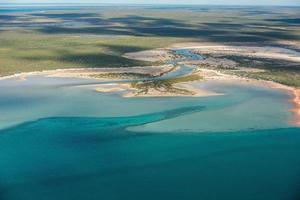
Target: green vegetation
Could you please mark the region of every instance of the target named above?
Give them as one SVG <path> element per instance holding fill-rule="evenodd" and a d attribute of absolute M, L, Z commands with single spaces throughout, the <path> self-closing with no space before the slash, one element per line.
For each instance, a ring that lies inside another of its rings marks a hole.
<path fill-rule="evenodd" d="M 265 80 L 272 81 L 286 85 L 296 87 L 300 87 L 300 73 L 288 71 L 288 70 L 283 71 L 279 70 L 272 70 L 268 71 L 255 73 L 251 73 L 247 72 L 240 73 L 241 76 L 243 76 L 251 78 Z"/>
<path fill-rule="evenodd" d="M 130 80 L 135 79 L 139 79 L 152 78 L 154 77 L 149 74 L 135 73 L 105 73 L 101 74 L 95 74 L 91 75 L 91 77 L 96 78 L 102 78 L 119 79 L 128 79 Z"/>
<path fill-rule="evenodd" d="M 0 76 L 21 72 L 65 68 L 98 67 L 128 67 L 138 65 L 142 66 L 150 64 L 143 62 L 130 60 L 122 57 L 123 53 L 168 46 L 173 43 L 187 41 L 242 42 L 275 42 L 282 39 L 300 41 L 299 8 L 273 8 L 259 7 L 253 8 L 209 7 L 202 7 L 188 6 L 180 8 L 172 7 L 151 7 L 83 7 L 79 9 L 63 10 L 48 10 L 43 6 L 43 12 L 13 12 L 9 13 L 1 12 L 0 17 Z"/>
<path fill-rule="evenodd" d="M 202 78 L 202 77 L 196 74 L 187 75 L 187 76 L 172 78 L 174 79 L 160 80 L 155 80 L 139 82 L 135 82 L 131 84 L 132 87 L 137 89 L 139 90 L 138 93 L 141 94 L 146 94 L 148 93 L 150 89 L 154 89 L 158 91 L 168 92 L 171 93 L 187 95 L 192 93 L 189 91 L 184 89 L 180 89 L 175 87 L 174 84 L 178 83 L 189 82 L 199 80 L 203 79 Z"/>
<path fill-rule="evenodd" d="M 86 67 L 91 68 L 114 67 L 121 67 L 142 66 L 152 64 L 150 63 L 132 60 L 122 57 L 123 53 L 160 47 L 168 45 L 175 41 L 171 38 L 163 38 L 153 37 L 149 38 L 145 37 L 128 37 L 130 36 L 101 37 L 93 36 L 85 37 L 70 35 L 50 35 L 38 34 L 30 32 L 4 32 L 0 34 L 0 76 L 9 75 L 14 73 L 65 68 L 81 68 Z"/>
<path fill-rule="evenodd" d="M 190 82 L 200 80 L 203 78 L 199 75 L 195 74 L 191 74 L 191 75 L 184 76 L 182 77 L 178 77 L 171 79 L 166 80 L 162 80 L 162 82 L 172 85 L 177 83 Z"/>
<path fill-rule="evenodd" d="M 300 87 L 300 67 L 299 63 L 295 63 L 291 62 L 276 60 L 258 58 L 254 58 L 250 59 L 245 57 L 232 56 L 228 56 L 225 58 L 231 59 L 238 63 L 239 67 L 248 68 L 253 68 L 264 69 L 260 72 L 242 71 L 233 71 L 229 72 L 241 76 L 257 79 L 272 81 L 286 85 L 291 86 Z"/>

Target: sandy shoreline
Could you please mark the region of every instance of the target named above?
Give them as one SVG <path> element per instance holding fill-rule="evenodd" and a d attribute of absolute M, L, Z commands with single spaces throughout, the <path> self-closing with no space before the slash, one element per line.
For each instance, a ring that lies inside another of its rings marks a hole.
<path fill-rule="evenodd" d="M 294 114 L 294 118 L 290 123 L 295 126 L 300 126 L 300 89 L 284 85 L 270 81 L 258 80 L 240 77 L 232 75 L 225 74 L 219 71 L 208 69 L 201 69 L 196 73 L 200 73 L 201 75 L 205 75 L 205 80 L 200 80 L 195 82 L 202 82 L 208 80 L 212 80 L 230 82 L 236 84 L 241 84 L 252 85 L 260 87 L 265 87 L 280 90 L 289 93 L 291 96 L 290 102 L 293 107 L 290 111 Z M 211 91 L 203 90 L 192 86 L 191 82 L 176 83 L 175 86 L 176 88 L 183 89 L 187 90 L 191 92 L 190 94 L 183 94 L 169 93 L 165 91 L 153 90 L 146 94 L 137 94 L 137 89 L 133 88 L 129 83 L 113 83 L 103 84 L 97 85 L 95 90 L 98 92 L 118 93 L 122 93 L 122 97 L 172 97 L 176 96 L 201 97 L 224 95 Z M 94 69 L 61 69 L 59 70 L 49 70 L 49 71 L 22 73 L 4 77 L 1 77 L 0 80 L 9 79 L 14 79 L 18 81 L 26 80 L 26 76 L 40 75 L 48 77 L 61 77 L 84 78 L 92 78 L 85 74 L 88 73 L 94 73 Z M 106 72 L 111 70 L 104 69 Z M 86 73 L 82 73 L 85 71 Z"/>
<path fill-rule="evenodd" d="M 22 80 L 26 80 L 26 77 L 33 76 L 57 77 L 64 78 L 76 78 L 97 79 L 101 79 L 93 77 L 93 75 L 103 75 L 111 73 L 113 74 L 130 73 L 142 74 L 146 75 L 155 76 L 159 76 L 168 72 L 172 70 L 174 66 L 170 65 L 160 65 L 158 66 L 131 67 L 115 68 L 78 68 L 62 69 L 48 70 L 29 72 L 17 73 L 13 75 L 11 75 L 0 77 L 0 80 L 11 79 Z M 100 78 L 103 79 L 105 78 Z"/>
<path fill-rule="evenodd" d="M 260 87 L 270 88 L 272 89 L 279 90 L 285 93 L 287 93 L 292 97 L 289 99 L 289 103 L 291 103 L 292 107 L 289 111 L 293 113 L 294 117 L 293 118 L 291 122 L 290 120 L 290 124 L 294 126 L 300 127 L 300 89 L 298 88 L 293 87 L 270 81 L 260 80 L 251 79 L 243 78 L 237 78 L 237 79 L 233 81 L 240 84 L 243 83 L 244 83 L 248 85 L 252 85 Z"/>
<path fill-rule="evenodd" d="M 287 60 L 295 62 L 300 62 L 300 58 L 299 53 L 292 50 L 288 50 L 278 47 L 251 47 L 227 45 L 214 43 L 182 43 L 163 49 L 151 50 L 125 54 L 124 57 L 132 59 L 156 62 L 158 61 L 163 62 L 176 58 L 171 52 L 172 49 L 193 49 L 193 51 L 200 53 L 205 53 L 239 55 L 244 55 L 250 57 L 261 57 L 266 58 Z M 14 79 L 19 81 L 26 80 L 26 77 L 30 76 L 39 75 L 47 77 L 60 77 L 81 78 L 105 80 L 111 81 L 120 80 L 120 77 L 113 77 L 98 76 L 104 74 L 128 74 L 132 73 L 157 77 L 176 69 L 173 65 L 166 65 L 139 67 L 109 68 L 86 68 L 64 69 L 50 70 L 22 73 L 4 77 L 0 77 L 0 80 L 9 79 Z M 95 90 L 99 92 L 111 92 L 120 93 L 124 97 L 165 97 L 180 96 L 201 97 L 221 95 L 212 91 L 208 91 L 194 87 L 192 82 L 187 81 L 174 84 L 173 91 L 162 87 L 147 88 L 147 92 L 141 92 L 129 83 L 115 83 L 101 84 L 97 85 Z M 255 85 L 261 87 L 266 87 L 283 91 L 291 94 L 290 102 L 293 106 L 293 109 L 289 110 L 294 114 L 294 118 L 291 123 L 296 126 L 300 126 L 300 89 L 284 85 L 270 81 L 252 79 L 224 73 L 218 70 L 202 68 L 199 68 L 193 73 L 204 78 L 200 80 L 196 80 L 196 82 L 200 82 L 208 80 L 219 81 L 232 82 L 236 84 L 242 84 Z M 122 80 L 135 81 L 132 77 L 125 75 Z M 217 63 L 220 61 L 210 60 L 208 58 L 206 62 Z M 186 92 L 174 92 L 174 90 L 183 91 L 188 91 Z"/>
<path fill-rule="evenodd" d="M 294 97 L 293 101 L 292 101 L 294 105 L 294 109 L 290 110 L 295 114 L 295 121 L 293 122 L 296 126 L 300 126 L 300 89 L 296 89 L 293 91 Z"/>
<path fill-rule="evenodd" d="M 198 71 L 201 75 L 205 74 L 206 77 L 205 80 L 199 80 L 200 83 L 206 80 L 212 80 L 230 82 L 237 84 L 241 84 L 252 85 L 260 87 L 265 87 L 280 90 L 287 93 L 291 94 L 290 104 L 291 103 L 293 107 L 290 111 L 295 115 L 291 124 L 295 126 L 300 126 L 300 89 L 284 85 L 270 81 L 258 80 L 240 77 L 232 75 L 224 74 L 218 71 L 209 69 L 202 69 Z M 177 96 L 202 97 L 224 95 L 210 91 L 208 91 L 193 87 L 189 82 L 179 83 L 174 85 L 180 89 L 185 89 L 191 91 L 191 94 L 179 94 L 164 92 L 166 91 L 153 90 L 146 94 L 136 94 L 137 90 L 129 85 L 125 83 L 112 83 L 97 85 L 95 90 L 99 92 L 107 92 L 111 93 L 116 92 L 121 92 L 123 97 L 168 97 Z M 94 73 L 94 69 L 61 69 L 59 70 L 49 70 L 49 71 L 22 73 L 4 77 L 1 77 L 0 80 L 10 79 L 14 79 L 18 81 L 26 80 L 26 76 L 40 75 L 48 77 L 61 77 L 84 78 L 92 78 L 85 74 L 88 73 Z M 85 71 L 86 73 L 82 73 Z"/>
<path fill-rule="evenodd" d="M 293 107 L 290 111 L 294 114 L 294 118 L 291 123 L 292 124 L 296 126 L 300 126 L 300 89 L 298 88 L 291 87 L 283 85 L 278 83 L 271 82 L 269 83 L 271 88 L 282 90 L 287 92 L 292 95 L 291 96 L 290 102 L 293 106 Z"/>
<path fill-rule="evenodd" d="M 212 80 L 221 80 L 231 82 L 235 82 L 233 83 L 240 84 L 253 85 L 253 86 L 269 88 L 279 90 L 286 93 L 290 94 L 291 98 L 290 97 L 289 101 L 292 105 L 293 108 L 289 111 L 293 113 L 294 116 L 293 119 L 290 123 L 295 126 L 300 126 L 300 89 L 290 86 L 285 85 L 271 81 L 261 80 L 246 78 L 235 76 L 227 75 L 223 76 L 219 71 L 219 74 L 221 78 L 213 77 L 209 79 Z"/>

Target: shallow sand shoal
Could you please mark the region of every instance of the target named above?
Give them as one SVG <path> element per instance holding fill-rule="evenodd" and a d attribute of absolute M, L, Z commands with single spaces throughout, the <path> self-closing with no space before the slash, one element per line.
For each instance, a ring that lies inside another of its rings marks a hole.
<path fill-rule="evenodd" d="M 110 83 L 106 84 L 101 84 L 97 85 L 96 89 L 94 89 L 98 92 L 120 92 L 125 91 L 130 89 L 130 88 L 129 84 L 121 83 Z"/>

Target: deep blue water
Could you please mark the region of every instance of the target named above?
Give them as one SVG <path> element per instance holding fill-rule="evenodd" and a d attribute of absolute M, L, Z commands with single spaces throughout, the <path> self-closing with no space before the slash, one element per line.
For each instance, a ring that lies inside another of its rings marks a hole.
<path fill-rule="evenodd" d="M 92 118 L 84 117 L 69 117 L 47 118 L 21 124 L 17 126 L 0 131 L 0 178 L 0 198 L 6 200 L 33 199 L 50 199 L 108 199 L 199 199 L 262 200 L 268 199 L 277 200 L 295 200 L 300 198 L 300 129 L 291 128 L 228 132 L 192 133 L 182 132 L 151 133 L 153 132 L 136 133 L 128 131 L 127 128 L 189 114 L 196 112 L 201 112 L 205 109 L 200 106 L 177 109 L 161 112 L 129 117 Z"/>

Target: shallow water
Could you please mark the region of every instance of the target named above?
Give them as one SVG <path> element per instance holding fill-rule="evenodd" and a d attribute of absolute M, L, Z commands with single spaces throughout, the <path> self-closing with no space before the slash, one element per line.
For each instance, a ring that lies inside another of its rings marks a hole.
<path fill-rule="evenodd" d="M 196 97 L 150 98 L 123 98 L 116 94 L 95 93 L 93 81 L 81 79 L 49 78 L 34 76 L 25 81 L 5 80 L 0 81 L 0 158 L 0 199 L 7 200 L 32 199 L 108 199 L 204 199 L 295 200 L 299 198 L 300 178 L 300 129 L 291 127 L 288 123 L 292 116 L 288 111 L 290 107 L 288 100 L 289 96 L 275 90 L 215 82 L 205 82 L 196 86 L 225 94 L 227 95 L 201 98 Z"/>
<path fill-rule="evenodd" d="M 179 69 L 175 70 L 174 70 L 158 78 L 159 79 L 167 79 L 184 76 L 191 74 L 192 74 L 197 67 L 193 65 L 179 64 L 181 62 L 185 61 L 198 60 L 202 60 L 203 58 L 203 56 L 199 54 L 195 54 L 192 50 L 188 49 L 175 49 L 173 50 L 174 54 L 179 56 L 181 57 L 171 60 L 167 61 L 166 64 L 170 64 L 175 66 Z"/>
<path fill-rule="evenodd" d="M 176 123 L 177 118 L 166 120 L 160 123 L 159 127 L 172 129 L 172 131 L 177 131 L 181 129 L 192 131 L 211 131 L 214 126 L 208 124 L 218 122 L 218 126 L 221 131 L 228 130 L 236 130 L 256 128 L 261 129 L 278 127 L 280 128 L 289 126 L 287 122 L 291 119 L 292 115 L 287 111 L 292 107 L 288 103 L 288 95 L 275 90 L 246 86 L 240 86 L 232 84 L 226 84 L 222 82 L 203 82 L 196 87 L 226 94 L 222 96 L 206 97 L 175 97 L 169 98 L 165 97 L 157 98 L 122 98 L 119 94 L 103 93 L 98 93 L 94 91 L 95 85 L 102 82 L 93 80 L 66 78 L 47 78 L 39 76 L 31 76 L 26 81 L 6 80 L 0 81 L 0 110 L 2 114 L 0 117 L 0 128 L 8 127 L 28 121 L 32 121 L 42 118 L 63 116 L 64 117 L 99 117 L 132 116 L 192 106 L 202 106 L 206 108 L 201 112 L 185 116 L 177 120 L 184 120 L 185 123 Z M 238 120 L 240 123 L 229 123 L 226 119 L 223 127 L 220 123 L 228 117 L 232 120 Z M 146 126 L 152 126 L 151 131 L 156 130 L 154 122 Z M 265 123 L 256 123 L 261 120 Z M 205 130 L 205 124 L 209 127 Z"/>

